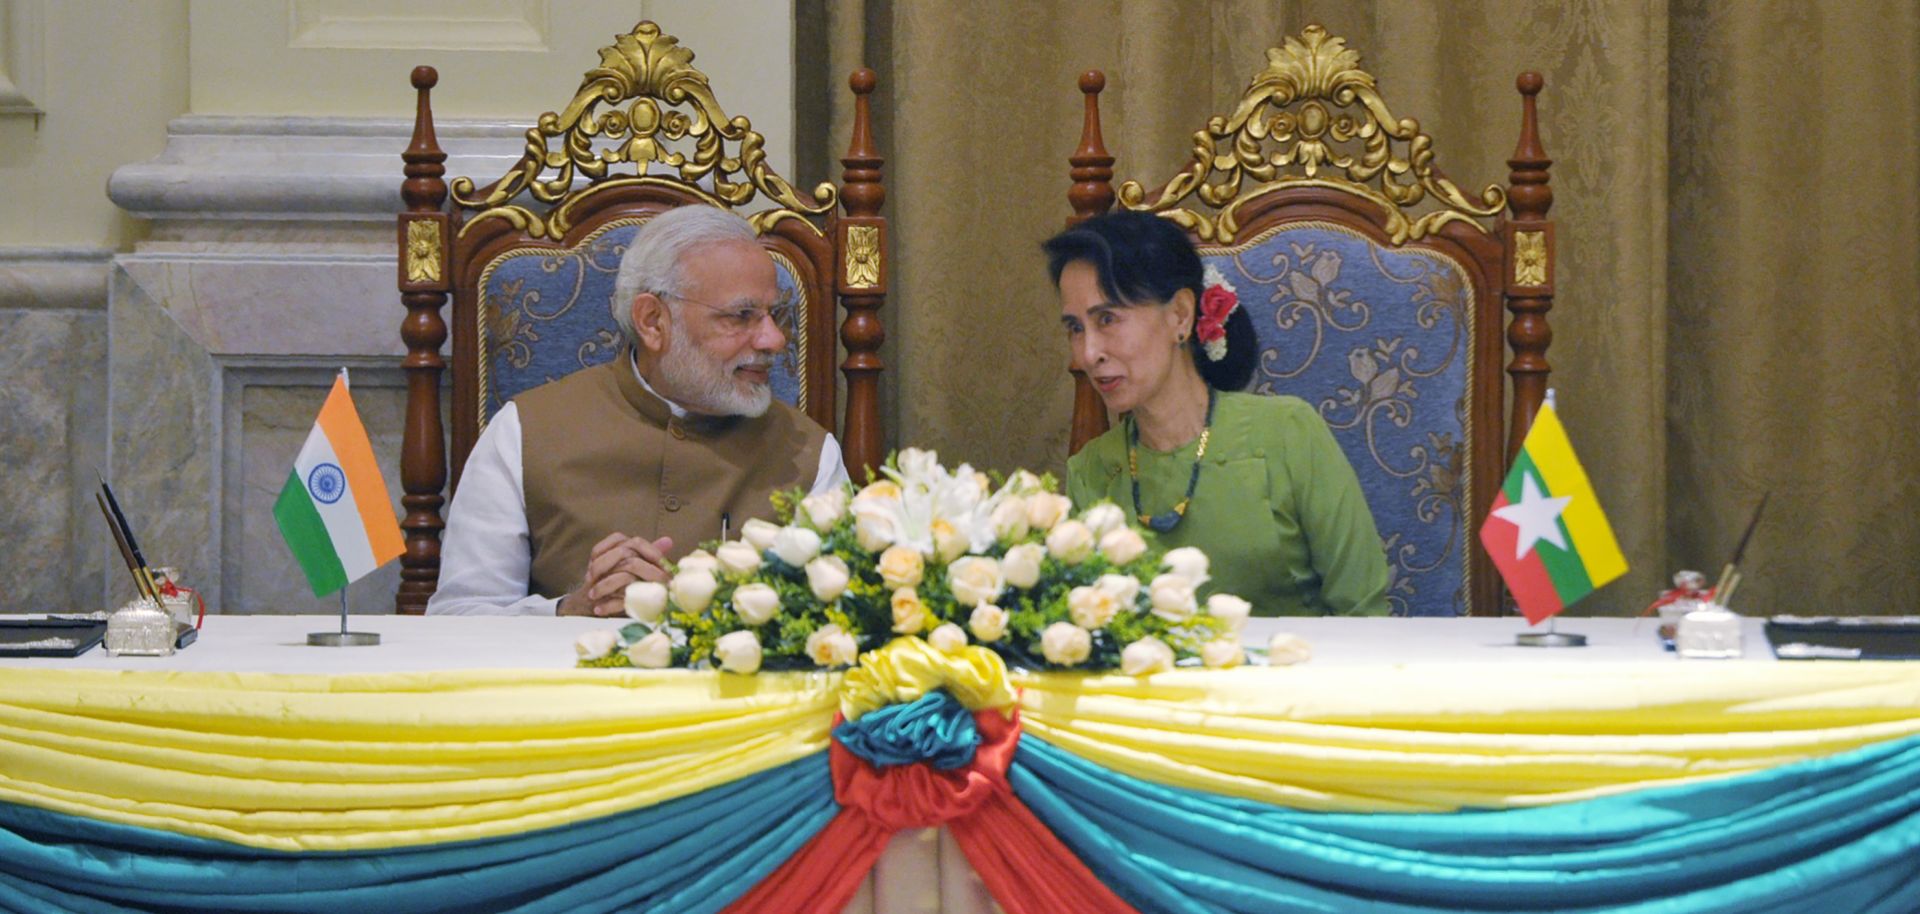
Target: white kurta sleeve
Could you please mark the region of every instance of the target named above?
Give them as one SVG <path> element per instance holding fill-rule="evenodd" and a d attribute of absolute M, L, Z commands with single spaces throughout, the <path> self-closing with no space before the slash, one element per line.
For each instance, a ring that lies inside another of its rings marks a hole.
<path fill-rule="evenodd" d="M 555 615 L 558 597 L 528 594 L 532 558 L 524 497 L 521 432 L 515 404 L 509 402 L 493 417 L 471 451 L 449 510 L 442 545 L 442 560 L 438 587 L 426 609 L 427 614 Z"/>
<path fill-rule="evenodd" d="M 837 488 L 849 481 L 849 476 L 845 468 L 842 451 L 835 438 L 828 433 L 822 447 L 815 481 L 809 494 L 817 494 Z"/>

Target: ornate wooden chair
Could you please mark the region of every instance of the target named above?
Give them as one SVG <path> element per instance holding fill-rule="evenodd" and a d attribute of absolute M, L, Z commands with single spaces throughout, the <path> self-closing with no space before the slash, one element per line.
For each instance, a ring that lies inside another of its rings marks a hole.
<path fill-rule="evenodd" d="M 1535 72 L 1519 75 L 1523 119 L 1509 184 L 1466 194 L 1436 167 L 1430 138 L 1413 119 L 1393 115 L 1356 52 L 1317 25 L 1273 49 L 1230 115 L 1211 117 L 1196 135 L 1187 167 L 1154 190 L 1130 180 L 1118 187 L 1118 205 L 1162 215 L 1189 230 L 1203 257 L 1234 283 L 1263 345 L 1253 389 L 1299 396 L 1319 408 L 1359 475 L 1389 556 L 1392 611 L 1410 615 L 1499 615 L 1502 595 L 1498 577 L 1477 541 L 1477 530 L 1546 390 L 1554 242 L 1547 158 L 1538 136 L 1535 99 L 1544 82 Z M 1113 162 L 1101 136 L 1098 102 L 1105 76 L 1091 70 L 1080 78 L 1086 114 L 1080 147 L 1072 157 L 1071 226 L 1114 205 Z M 1074 451 L 1108 426 L 1101 400 L 1079 372 L 1071 441 Z M 1502 337 L 1513 347 L 1511 420 L 1503 425 Z"/>
<path fill-rule="evenodd" d="M 411 74 L 419 98 L 413 139 L 405 154 L 404 210 L 399 217 L 400 275 L 409 390 L 401 469 L 407 545 L 396 606 L 403 613 L 420 613 L 437 585 L 442 517 L 450 456 L 454 484 L 481 429 L 499 406 L 526 389 L 611 358 L 623 348 L 607 307 L 621 255 L 638 228 L 654 214 L 686 204 L 742 208 L 777 263 L 781 286 L 797 305 L 787 358 L 775 365 L 774 393 L 839 435 L 847 465 L 856 474 L 882 459 L 877 391 L 885 282 L 882 165 L 870 131 L 869 97 L 877 82 L 871 69 L 852 74 L 856 113 L 840 188 L 824 182 L 804 196 L 769 167 L 760 135 L 745 117 L 726 114 L 690 51 L 649 21 L 605 47 L 570 102 L 526 131 L 526 154 L 507 174 L 482 187 L 465 177 L 443 181 L 445 154 L 437 145 L 429 98 L 438 74 L 426 66 Z M 443 435 L 440 397 L 447 329 L 441 309 L 452 296 L 451 454 Z M 841 424 L 833 374 L 837 340 L 846 346 L 847 403 Z M 836 300 L 848 311 L 836 337 Z"/>

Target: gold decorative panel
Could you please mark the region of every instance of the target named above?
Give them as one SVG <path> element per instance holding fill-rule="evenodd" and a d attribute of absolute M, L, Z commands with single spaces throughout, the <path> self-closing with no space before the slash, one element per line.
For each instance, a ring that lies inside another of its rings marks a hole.
<path fill-rule="evenodd" d="M 1520 286 L 1538 286 L 1547 284 L 1547 253 L 1545 233 L 1540 231 L 1520 231 L 1514 233 L 1513 263 L 1514 267 L 1514 284 Z"/>
<path fill-rule="evenodd" d="M 882 257 L 880 243 L 880 231 L 878 227 L 855 225 L 847 228 L 847 246 L 845 258 L 846 285 L 850 288 L 862 289 L 878 287 L 880 281 Z"/>
<path fill-rule="evenodd" d="M 408 283 L 439 282 L 443 276 L 441 229 L 440 222 L 430 219 L 415 219 L 407 223 L 406 262 L 406 274 Z"/>

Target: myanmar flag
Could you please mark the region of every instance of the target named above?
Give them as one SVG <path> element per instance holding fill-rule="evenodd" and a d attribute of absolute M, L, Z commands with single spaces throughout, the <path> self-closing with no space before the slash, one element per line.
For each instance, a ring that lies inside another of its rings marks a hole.
<path fill-rule="evenodd" d="M 273 513 L 288 546 L 305 573 L 317 597 L 327 596 L 399 556 L 405 549 L 384 482 L 375 463 L 371 444 L 349 395 L 344 369 L 334 384 L 276 502 Z"/>
<path fill-rule="evenodd" d="M 1481 532 L 1481 539 L 1525 617 L 1536 625 L 1626 572 L 1627 565 L 1591 485 L 1550 402 L 1542 405 Z"/>

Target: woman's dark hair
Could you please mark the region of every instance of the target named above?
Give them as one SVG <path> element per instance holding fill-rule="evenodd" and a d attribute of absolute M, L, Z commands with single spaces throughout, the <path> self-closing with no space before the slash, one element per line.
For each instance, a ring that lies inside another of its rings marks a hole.
<path fill-rule="evenodd" d="M 1066 265 L 1083 261 L 1094 267 L 1102 290 L 1114 303 L 1129 306 L 1166 303 L 1181 289 L 1189 289 L 1195 300 L 1194 315 L 1197 323 L 1203 287 L 1203 264 L 1185 232 L 1168 220 L 1145 213 L 1124 210 L 1092 218 L 1045 241 L 1042 247 L 1048 258 L 1049 276 L 1057 288 Z M 1209 360 L 1194 329 L 1189 329 L 1187 345 L 1198 371 L 1208 385 L 1219 390 L 1243 390 L 1250 384 L 1256 362 L 1258 342 L 1244 302 L 1225 322 L 1227 351 L 1220 361 Z"/>

